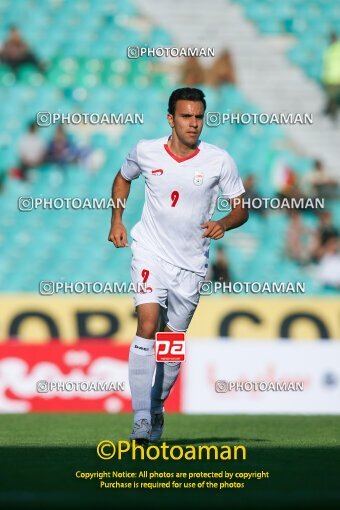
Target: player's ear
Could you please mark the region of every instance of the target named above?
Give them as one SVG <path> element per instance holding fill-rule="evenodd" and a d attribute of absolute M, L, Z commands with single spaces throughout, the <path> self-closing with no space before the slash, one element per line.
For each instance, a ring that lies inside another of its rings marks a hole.
<path fill-rule="evenodd" d="M 167 114 L 167 116 L 168 122 L 171 128 L 175 127 L 174 126 L 174 120 L 173 115 L 169 114 Z"/>

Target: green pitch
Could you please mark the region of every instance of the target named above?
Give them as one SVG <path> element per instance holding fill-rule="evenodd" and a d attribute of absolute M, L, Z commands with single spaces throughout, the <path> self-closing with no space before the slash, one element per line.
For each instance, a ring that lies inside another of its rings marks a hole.
<path fill-rule="evenodd" d="M 173 508 L 247 508 L 275 509 L 280 508 L 340 508 L 340 416 L 197 416 L 167 415 L 164 439 L 168 445 L 245 445 L 247 450 L 247 460 L 216 460 L 188 461 L 156 460 L 133 461 L 129 458 L 104 461 L 97 457 L 96 444 L 105 439 L 115 441 L 128 439 L 131 426 L 131 415 L 83 414 L 32 414 L 28 415 L 0 415 L 0 508 L 95 508 Z M 269 472 L 269 478 L 247 480 L 243 488 L 208 489 L 101 489 L 99 479 L 85 480 L 76 478 L 74 473 L 78 472 L 127 471 L 186 472 L 187 476 L 193 472 Z"/>

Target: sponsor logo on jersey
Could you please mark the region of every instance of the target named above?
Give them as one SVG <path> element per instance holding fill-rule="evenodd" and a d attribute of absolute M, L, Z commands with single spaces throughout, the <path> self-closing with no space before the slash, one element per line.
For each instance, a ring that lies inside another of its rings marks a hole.
<path fill-rule="evenodd" d="M 163 170 L 161 169 L 154 169 L 156 170 L 152 170 L 152 175 L 161 175 L 163 174 Z"/>
<path fill-rule="evenodd" d="M 193 181 L 195 185 L 199 186 L 203 184 L 203 178 L 204 174 L 200 172 L 195 172 L 195 173 Z"/>

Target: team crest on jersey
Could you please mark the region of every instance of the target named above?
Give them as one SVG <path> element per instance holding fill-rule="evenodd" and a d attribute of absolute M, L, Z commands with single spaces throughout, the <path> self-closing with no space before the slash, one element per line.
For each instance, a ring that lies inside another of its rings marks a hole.
<path fill-rule="evenodd" d="M 193 181 L 195 185 L 199 186 L 203 184 L 203 178 L 204 174 L 200 172 L 195 172 L 195 175 Z"/>

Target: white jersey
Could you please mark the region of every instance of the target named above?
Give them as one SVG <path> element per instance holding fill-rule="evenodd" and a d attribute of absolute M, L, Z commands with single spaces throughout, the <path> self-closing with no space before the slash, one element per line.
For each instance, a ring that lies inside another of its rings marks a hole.
<path fill-rule="evenodd" d="M 206 230 L 200 226 L 210 220 L 214 212 L 219 192 L 230 199 L 237 197 L 245 191 L 233 159 L 227 152 L 211 144 L 200 142 L 195 152 L 186 158 L 180 158 L 171 152 L 167 144 L 168 136 L 159 139 L 141 140 L 130 152 L 121 169 L 122 176 L 129 181 L 143 175 L 146 185 L 145 202 L 141 219 L 131 231 L 131 236 L 137 243 L 151 251 L 164 260 L 180 268 L 194 272 L 204 277 L 207 273 L 210 239 L 201 237 Z"/>

